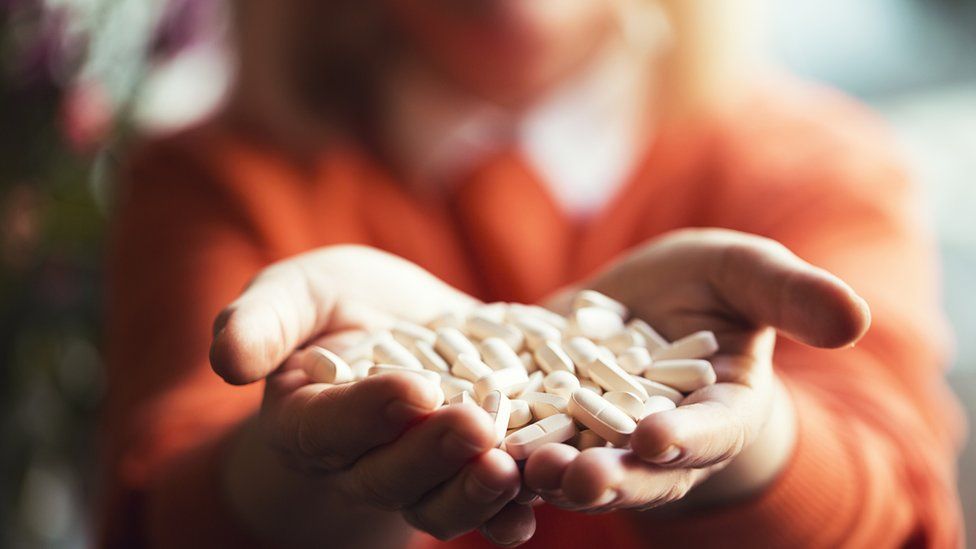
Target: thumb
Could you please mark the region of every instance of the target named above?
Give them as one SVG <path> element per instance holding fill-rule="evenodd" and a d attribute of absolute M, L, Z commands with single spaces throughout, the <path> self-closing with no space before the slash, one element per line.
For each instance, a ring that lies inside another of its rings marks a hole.
<path fill-rule="evenodd" d="M 708 268 L 710 285 L 732 312 L 757 325 L 770 326 L 793 339 L 815 347 L 833 348 L 853 344 L 863 336 L 870 324 L 870 311 L 866 302 L 849 286 L 833 274 L 805 262 L 782 245 L 769 239 L 749 235 L 735 234 L 731 241 L 722 246 Z"/>

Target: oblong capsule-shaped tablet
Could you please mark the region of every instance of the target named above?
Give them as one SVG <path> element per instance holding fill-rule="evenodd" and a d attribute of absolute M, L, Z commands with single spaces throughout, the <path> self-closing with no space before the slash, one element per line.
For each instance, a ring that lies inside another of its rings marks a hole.
<path fill-rule="evenodd" d="M 346 361 L 334 353 L 324 348 L 316 346 L 312 346 L 307 349 L 303 362 L 303 369 L 311 380 L 316 383 L 323 383 L 340 384 L 354 381 L 354 375 L 353 371 Z"/>
<path fill-rule="evenodd" d="M 579 309 L 586 307 L 597 307 L 611 311 L 621 318 L 625 318 L 629 315 L 629 311 L 626 305 L 597 291 L 591 290 L 582 290 L 575 295 L 572 302 L 573 311 Z"/>
<path fill-rule="evenodd" d="M 369 370 L 374 364 L 371 360 L 365 359 L 361 359 L 350 364 L 350 368 L 355 381 L 360 381 L 369 376 Z"/>
<path fill-rule="evenodd" d="M 645 342 L 644 338 L 640 333 L 633 329 L 625 328 L 603 341 L 604 346 L 610 349 L 615 355 L 619 355 L 629 349 L 634 347 L 645 348 Z"/>
<path fill-rule="evenodd" d="M 590 390 L 598 394 L 604 394 L 604 389 L 591 379 L 581 379 L 580 384 L 581 388 L 585 388 Z"/>
<path fill-rule="evenodd" d="M 641 401 L 638 397 L 631 393 L 620 391 L 612 391 L 602 394 L 603 398 L 625 413 L 633 420 L 638 421 L 644 416 L 645 403 Z M 656 397 L 660 399 L 665 397 Z"/>
<path fill-rule="evenodd" d="M 548 341 L 558 341 L 562 338 L 559 330 L 543 320 L 528 316 L 517 316 L 512 324 L 524 334 L 526 345 L 530 350 L 534 350 L 543 344 Z"/>
<path fill-rule="evenodd" d="M 631 374 L 638 375 L 642 374 L 652 363 L 652 359 L 650 354 L 646 348 L 642 346 L 635 346 L 625 350 L 616 357 L 618 365 L 625 371 Z"/>
<path fill-rule="evenodd" d="M 451 371 L 452 375 L 474 382 L 495 372 L 479 359 L 478 355 L 460 353 L 452 364 Z"/>
<path fill-rule="evenodd" d="M 519 394 L 519 399 L 527 402 L 534 418 L 541 420 L 553 415 L 566 413 L 568 404 L 568 399 L 552 394 L 535 392 Z"/>
<path fill-rule="evenodd" d="M 493 371 L 474 382 L 474 395 L 480 402 L 489 393 L 496 390 L 501 391 L 506 395 L 513 394 L 518 390 L 520 385 L 528 381 L 528 376 L 522 368 L 509 368 L 507 369 Z"/>
<path fill-rule="evenodd" d="M 580 335 L 594 340 L 601 341 L 610 337 L 623 329 L 623 322 L 620 316 L 613 312 L 608 310 L 596 307 L 583 307 L 573 312 L 572 317 L 572 323 Z"/>
<path fill-rule="evenodd" d="M 580 388 L 580 382 L 576 376 L 569 372 L 562 370 L 557 370 L 546 375 L 543 381 L 543 386 L 546 393 L 557 395 L 568 399 L 573 392 Z"/>
<path fill-rule="evenodd" d="M 445 395 L 449 399 L 457 395 L 458 393 L 467 391 L 472 394 L 474 394 L 473 384 L 469 381 L 464 379 L 454 377 L 447 374 L 442 374 L 440 377 L 440 386 Z"/>
<path fill-rule="evenodd" d="M 550 373 L 556 371 L 566 371 L 575 375 L 575 367 L 573 361 L 566 353 L 558 342 L 554 341 L 547 341 L 535 349 L 534 357 L 541 370 L 546 373 Z"/>
<path fill-rule="evenodd" d="M 482 408 L 488 413 L 492 420 L 495 434 L 496 445 L 501 444 L 506 435 L 512 410 L 511 400 L 499 390 L 493 390 L 488 393 L 482 401 Z"/>
<path fill-rule="evenodd" d="M 689 393 L 716 382 L 716 375 L 709 361 L 697 359 L 690 360 L 665 360 L 657 361 L 643 373 L 644 377 L 650 380 L 665 384 L 685 393 Z"/>
<path fill-rule="evenodd" d="M 490 337 L 481 342 L 480 349 L 482 360 L 490 367 L 494 370 L 499 370 L 511 368 L 524 370 L 525 368 L 520 358 L 509 344 L 500 338 Z"/>
<path fill-rule="evenodd" d="M 460 311 L 448 311 L 436 317 L 426 324 L 428 328 L 435 331 L 441 328 L 451 328 L 460 329 L 464 326 L 466 314 Z"/>
<path fill-rule="evenodd" d="M 513 350 L 520 350 L 524 344 L 525 337 L 520 330 L 510 325 L 499 322 L 480 314 L 476 313 L 468 317 L 465 324 L 466 331 L 472 336 L 477 339 L 482 340 L 489 338 L 497 338 L 503 341 Z"/>
<path fill-rule="evenodd" d="M 710 331 L 699 331 L 684 337 L 673 342 L 667 347 L 656 350 L 652 352 L 652 358 L 656 361 L 662 360 L 687 359 L 697 359 L 706 358 L 714 354 L 719 349 L 718 344 L 714 334 Z"/>
<path fill-rule="evenodd" d="M 445 400 L 448 405 L 463 404 L 472 404 L 477 405 L 474 397 L 467 391 L 462 391 Z"/>
<path fill-rule="evenodd" d="M 640 419 L 659 412 L 675 409 L 676 405 L 673 401 L 663 396 L 657 395 L 652 395 L 644 404 L 641 413 Z"/>
<path fill-rule="evenodd" d="M 382 330 L 367 335 L 355 343 L 341 350 L 338 354 L 349 364 L 364 359 L 373 360 L 374 356 L 374 348 L 376 343 L 383 340 L 393 340 L 392 333 L 386 330 Z"/>
<path fill-rule="evenodd" d="M 424 341 L 417 341 L 413 348 L 416 356 L 420 362 L 424 369 L 440 373 L 449 373 L 450 367 L 446 361 L 435 351 L 432 345 Z"/>
<path fill-rule="evenodd" d="M 589 448 L 606 446 L 607 441 L 590 428 L 579 431 L 576 437 L 574 437 L 572 445 L 581 451 Z"/>
<path fill-rule="evenodd" d="M 568 410 L 573 418 L 592 430 L 615 446 L 619 447 L 626 446 L 629 441 L 630 436 L 636 428 L 636 422 L 623 412 L 601 396 L 585 389 L 575 391 L 569 401 Z"/>
<path fill-rule="evenodd" d="M 545 374 L 539 370 L 529 375 L 526 382 L 512 388 L 512 394 L 516 397 L 523 394 L 535 392 L 543 392 L 543 385 Z"/>
<path fill-rule="evenodd" d="M 525 459 L 534 451 L 543 445 L 551 442 L 556 443 L 567 441 L 573 437 L 577 431 L 572 417 L 565 414 L 555 414 L 535 423 L 522 428 L 507 436 L 504 442 L 504 448 L 514 459 L 519 460 Z"/>
<path fill-rule="evenodd" d="M 597 359 L 600 355 L 598 347 L 593 341 L 581 336 L 577 336 L 569 339 L 564 344 L 563 349 L 573 362 L 575 367 L 576 372 L 579 377 L 589 377 L 588 370 L 588 366 L 592 361 Z"/>
<path fill-rule="evenodd" d="M 528 403 L 519 399 L 511 399 L 511 412 L 509 420 L 508 428 L 512 429 L 521 427 L 531 422 L 533 418 Z"/>
<path fill-rule="evenodd" d="M 373 358 L 376 363 L 391 364 L 421 370 L 423 367 L 420 361 L 405 347 L 395 340 L 391 339 L 377 342 L 374 347 Z"/>
<path fill-rule="evenodd" d="M 632 379 L 643 387 L 650 397 L 657 395 L 667 398 L 676 404 L 680 404 L 685 396 L 681 392 L 673 388 L 658 382 L 649 380 L 643 377 L 634 375 Z"/>
<path fill-rule="evenodd" d="M 568 322 L 565 317 L 546 308 L 533 305 L 515 304 L 510 304 L 506 316 L 508 322 L 514 322 L 520 318 L 534 318 L 543 321 L 561 332 L 566 329 Z"/>
<path fill-rule="evenodd" d="M 671 344 L 645 321 L 640 319 L 632 319 L 625 325 L 629 328 L 641 334 L 644 339 L 644 344 L 648 351 L 652 353 L 658 350 L 669 346 Z"/>
<path fill-rule="evenodd" d="M 589 370 L 591 378 L 599 385 L 607 391 L 622 391 L 634 393 L 643 403 L 649 396 L 647 392 L 640 383 L 634 380 L 632 376 L 623 370 L 615 362 L 607 360 L 603 358 L 598 358 L 589 365 Z"/>
<path fill-rule="evenodd" d="M 437 338 L 435 342 L 435 350 L 448 362 L 452 364 L 456 361 L 459 355 L 464 354 L 473 355 L 480 359 L 480 353 L 476 346 L 458 329 L 449 327 L 436 329 Z"/>
<path fill-rule="evenodd" d="M 518 355 L 521 362 L 522 362 L 523 366 L 528 373 L 533 373 L 539 371 L 539 368 L 532 353 L 530 352 L 523 352 Z"/>
<path fill-rule="evenodd" d="M 420 325 L 405 321 L 397 321 L 390 330 L 394 339 L 408 349 L 412 348 L 419 340 L 430 345 L 433 345 L 436 339 L 436 335 L 432 330 Z"/>
<path fill-rule="evenodd" d="M 504 323 L 505 321 L 509 304 L 504 302 L 493 302 L 481 306 L 476 309 L 476 314 L 498 322 Z"/>

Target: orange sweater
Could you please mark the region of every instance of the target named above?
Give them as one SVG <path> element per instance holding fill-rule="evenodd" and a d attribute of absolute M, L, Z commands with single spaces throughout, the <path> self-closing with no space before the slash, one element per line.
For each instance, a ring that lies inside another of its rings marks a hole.
<path fill-rule="evenodd" d="M 799 436 L 795 454 L 780 478 L 759 497 L 691 517 L 646 520 L 639 534 L 625 513 L 600 516 L 573 514 L 542 506 L 533 547 L 727 546 L 732 547 L 952 547 L 961 545 L 961 515 L 954 486 L 954 459 L 961 437 L 962 418 L 942 379 L 946 328 L 938 306 L 936 260 L 918 214 L 917 199 L 881 126 L 858 106 L 828 91 L 782 81 L 757 90 L 736 116 L 662 129 L 640 170 L 603 212 L 584 223 L 568 219 L 521 163 L 500 159 L 444 200 L 411 196 L 374 161 L 353 146 L 334 146 L 313 166 L 302 166 L 281 152 L 216 123 L 142 147 L 127 166 L 110 255 L 108 346 L 110 386 L 104 417 L 107 468 L 102 542 L 111 546 L 245 546 L 253 541 L 228 513 L 216 487 L 224 435 L 259 404 L 261 384 L 241 388 L 225 385 L 209 368 L 207 355 L 212 318 L 263 265 L 309 249 L 336 243 L 359 243 L 379 247 L 414 261 L 455 286 L 486 300 L 533 302 L 559 286 L 586 276 L 621 252 L 665 231 L 686 226 L 724 227 L 772 237 L 849 282 L 873 306 L 874 326 L 856 349 L 819 351 L 782 340 L 774 359 L 798 406 Z M 487 547 L 476 534 L 451 542 L 454 547 Z"/>

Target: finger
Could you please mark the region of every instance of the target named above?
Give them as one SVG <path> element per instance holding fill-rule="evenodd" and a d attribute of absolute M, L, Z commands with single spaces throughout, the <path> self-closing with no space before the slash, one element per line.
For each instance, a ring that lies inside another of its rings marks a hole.
<path fill-rule="evenodd" d="M 567 468 L 578 456 L 580 451 L 566 444 L 558 444 L 550 443 L 542 446 L 532 453 L 526 461 L 523 472 L 526 485 L 532 490 L 541 493 L 559 490 L 562 484 L 562 478 Z"/>
<path fill-rule="evenodd" d="M 308 340 L 325 331 L 374 325 L 396 317 L 417 321 L 425 321 L 441 311 L 469 306 L 473 300 L 447 285 L 412 263 L 373 249 L 360 246 L 336 246 L 304 254 L 271 266 L 260 273 L 237 299 L 218 315 L 214 327 L 215 336 L 211 348 L 211 362 L 215 371 L 229 383 L 246 384 L 263 378 L 280 365 L 291 352 Z"/>
<path fill-rule="evenodd" d="M 514 547 L 522 544 L 531 539 L 535 532 L 536 522 L 533 510 L 529 505 L 514 503 L 509 503 L 498 513 L 480 528 L 481 533 L 491 542 L 502 547 Z"/>
<path fill-rule="evenodd" d="M 567 499 L 591 511 L 604 511 L 629 508 L 651 508 L 679 499 L 687 493 L 704 474 L 701 470 L 687 469 L 663 469 L 642 461 L 628 450 L 613 448 L 593 448 L 583 451 L 567 470 L 563 482 L 563 491 Z"/>
<path fill-rule="evenodd" d="M 749 235 L 730 233 L 719 238 L 719 253 L 713 253 L 707 270 L 711 287 L 734 311 L 757 325 L 771 326 L 792 338 L 813 346 L 831 348 L 850 344 L 858 340 L 866 331 L 870 323 L 870 312 L 866 302 L 839 278 L 802 260 L 786 248 L 772 240 Z"/>
<path fill-rule="evenodd" d="M 419 376 L 400 372 L 370 377 L 356 383 L 340 385 L 307 384 L 307 378 L 301 369 L 289 369 L 279 374 L 272 375 L 268 380 L 265 403 L 267 414 L 275 422 L 274 431 L 279 444 L 291 452 L 333 471 L 346 466 L 371 449 L 394 440 L 412 423 L 430 414 L 440 403 L 440 394 L 437 388 Z"/>
<path fill-rule="evenodd" d="M 501 450 L 491 449 L 467 465 L 462 472 L 427 495 L 417 503 L 404 511 L 404 516 L 411 525 L 441 540 L 447 540 L 476 529 L 501 510 L 517 493 L 520 487 L 520 478 L 518 468 L 513 459 Z"/>
<path fill-rule="evenodd" d="M 398 509 L 416 502 L 426 493 L 455 475 L 466 463 L 493 447 L 495 442 L 493 428 L 490 418 L 484 410 L 472 404 L 458 404 L 439 409 L 408 431 L 394 443 L 363 456 L 342 478 L 349 491 L 376 506 L 387 509 Z"/>

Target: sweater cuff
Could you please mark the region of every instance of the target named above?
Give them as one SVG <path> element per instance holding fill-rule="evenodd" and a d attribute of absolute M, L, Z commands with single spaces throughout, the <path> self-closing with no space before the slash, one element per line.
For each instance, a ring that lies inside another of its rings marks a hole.
<path fill-rule="evenodd" d="M 793 547 L 826 545 L 817 540 L 837 539 L 834 529 L 845 528 L 834 519 L 852 516 L 858 476 L 847 448 L 845 431 L 834 428 L 835 419 L 810 396 L 795 388 L 789 388 L 797 411 L 798 430 L 796 446 L 789 462 L 776 480 L 757 496 L 720 509 L 690 513 L 679 517 L 653 518 L 655 530 L 665 545 L 743 547 L 754 546 L 758 535 L 765 547 Z"/>
<path fill-rule="evenodd" d="M 172 459 L 160 469 L 147 495 L 146 527 L 150 546 L 161 547 L 184 547 L 188 548 L 233 547 L 242 549 L 263 547 L 257 540 L 247 535 L 246 530 L 232 513 L 221 486 L 221 464 L 237 433 L 237 429 L 233 428 Z"/>

